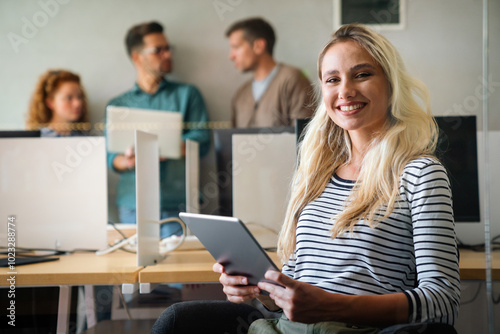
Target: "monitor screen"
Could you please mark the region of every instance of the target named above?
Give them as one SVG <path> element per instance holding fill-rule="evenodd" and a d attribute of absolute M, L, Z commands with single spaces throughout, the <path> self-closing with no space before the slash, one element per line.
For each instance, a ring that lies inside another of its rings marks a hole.
<path fill-rule="evenodd" d="M 447 170 L 452 190 L 454 217 L 456 222 L 480 222 L 480 212 L 479 189 L 477 139 L 476 116 L 437 116 L 435 118 L 440 130 L 440 134 L 436 154 Z"/>

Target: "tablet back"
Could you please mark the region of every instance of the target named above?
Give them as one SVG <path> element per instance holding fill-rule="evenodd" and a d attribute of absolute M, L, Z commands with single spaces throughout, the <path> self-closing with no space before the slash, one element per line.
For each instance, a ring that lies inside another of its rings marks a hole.
<path fill-rule="evenodd" d="M 180 213 L 180 218 L 185 222 L 187 226 L 198 238 L 215 259 L 224 266 L 227 273 L 233 275 L 240 275 L 248 277 L 250 285 L 255 285 L 260 281 L 264 281 L 264 274 L 269 269 L 279 270 L 274 263 L 241 221 L 233 217 L 185 213 Z"/>

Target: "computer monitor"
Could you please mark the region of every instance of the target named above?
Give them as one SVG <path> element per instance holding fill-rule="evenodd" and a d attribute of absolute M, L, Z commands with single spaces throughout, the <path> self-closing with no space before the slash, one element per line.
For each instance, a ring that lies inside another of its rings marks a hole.
<path fill-rule="evenodd" d="M 463 246 L 475 245 L 484 245 L 486 221 L 489 221 L 489 227 L 491 238 L 500 235 L 500 226 L 499 222 L 500 212 L 500 207 L 497 203 L 500 196 L 500 154 L 498 154 L 498 147 L 500 147 L 500 131 L 496 130 L 490 130 L 486 133 L 478 129 L 477 134 L 478 174 L 479 178 L 480 219 L 479 224 L 477 219 L 471 219 L 471 221 L 459 221 L 455 226 L 457 237 Z M 488 140 L 488 144 L 489 148 L 488 152 L 485 149 L 485 140 Z M 486 161 L 488 161 L 488 169 L 485 168 Z M 463 160 L 467 159 L 464 152 Z M 488 216 L 486 211 L 487 207 L 489 211 Z M 489 205 L 485 206 L 487 200 Z M 489 192 L 489 197 L 485 196 Z M 485 153 L 489 154 L 486 158 Z M 467 197 L 468 193 L 463 195 Z"/>
<path fill-rule="evenodd" d="M 186 142 L 186 212 L 191 213 L 200 213 L 200 174 L 199 169 L 200 164 L 199 147 L 199 143 L 193 140 L 188 139 Z"/>
<path fill-rule="evenodd" d="M 480 207 L 478 165 L 478 158 L 476 116 L 436 116 L 435 118 L 440 130 L 440 134 L 436 154 L 447 170 L 452 190 L 454 218 L 456 223 L 467 222 L 481 222 Z"/>
<path fill-rule="evenodd" d="M 62 250 L 89 249 L 96 250 L 106 247 L 106 230 L 108 209 L 107 196 L 107 175 L 105 141 L 103 137 L 63 137 L 59 138 L 12 138 L 0 140 L 0 204 L 0 217 L 16 216 L 16 247 L 35 249 L 51 249 Z M 7 223 L 0 230 L 1 245 L 6 247 Z"/>
<path fill-rule="evenodd" d="M 233 194 L 233 216 L 244 222 L 262 246 L 266 248 L 275 248 L 277 244 L 277 237 L 284 221 L 289 200 L 290 188 L 296 167 L 297 155 L 295 133 L 279 133 L 233 134 L 232 138 L 233 158 L 234 163 L 232 176 Z"/>
<path fill-rule="evenodd" d="M 137 262 L 139 266 L 153 265 L 162 259 L 159 248 L 160 232 L 159 222 L 160 218 L 160 202 L 159 152 L 158 135 L 149 133 L 138 130 L 135 130 L 135 142 L 136 164 L 135 168 L 136 176 L 136 200 L 137 234 L 138 238 L 137 245 Z"/>
<path fill-rule="evenodd" d="M 295 122 L 295 131 L 297 145 L 298 143 L 299 145 L 302 140 L 305 133 L 304 130 L 308 123 L 310 122 L 311 118 L 306 118 L 308 119 L 296 119 Z"/>
<path fill-rule="evenodd" d="M 41 135 L 41 131 L 39 130 L 0 130 L 0 138 L 23 138 L 40 137 Z"/>
<path fill-rule="evenodd" d="M 219 196 L 219 208 L 217 214 L 225 216 L 233 216 L 233 206 L 232 202 L 233 194 L 232 171 L 233 167 L 232 144 L 232 138 L 233 134 L 272 133 L 284 133 L 282 132 L 294 133 L 295 129 L 294 127 L 272 127 L 268 128 L 241 128 L 219 129 L 214 129 L 214 144 L 216 156 L 217 177 Z"/>

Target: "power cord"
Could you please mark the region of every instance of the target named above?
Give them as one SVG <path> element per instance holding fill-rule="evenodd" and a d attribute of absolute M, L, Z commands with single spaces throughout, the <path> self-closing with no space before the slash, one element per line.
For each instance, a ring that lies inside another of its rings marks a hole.
<path fill-rule="evenodd" d="M 108 225 L 109 223 L 121 236 L 125 239 L 127 238 L 125 234 L 118 228 L 114 222 L 108 221 Z"/>
<path fill-rule="evenodd" d="M 480 292 L 483 284 L 483 282 L 480 282 L 476 285 L 478 286 L 474 295 L 470 300 L 462 302 L 460 302 L 460 305 L 464 305 L 472 303 L 476 300 L 479 295 Z"/>
<path fill-rule="evenodd" d="M 137 234 L 135 234 L 130 237 L 122 240 L 114 245 L 111 246 L 105 249 L 96 251 L 96 255 L 104 255 L 115 251 L 128 245 L 133 245 L 135 242 L 137 238 Z"/>
<path fill-rule="evenodd" d="M 137 247 L 137 233 L 130 237 L 123 239 L 117 243 L 105 249 L 96 251 L 96 255 L 104 255 L 115 251 L 122 248 L 122 249 L 133 253 L 132 249 Z M 182 230 L 182 234 L 179 239 L 178 243 L 162 252 L 164 254 L 172 251 L 178 248 L 184 241 L 186 237 L 186 228 L 185 224 L 181 219 L 173 217 L 174 218 L 169 218 L 156 222 L 158 225 L 170 222 L 178 222 L 180 225 Z M 112 225 L 115 229 L 119 230 L 113 223 Z M 119 233 L 125 237 L 125 235 L 119 231 Z"/>

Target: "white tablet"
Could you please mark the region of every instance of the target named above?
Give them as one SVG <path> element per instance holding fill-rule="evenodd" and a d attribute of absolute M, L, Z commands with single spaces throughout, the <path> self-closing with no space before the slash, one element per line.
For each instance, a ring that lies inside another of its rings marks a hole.
<path fill-rule="evenodd" d="M 187 226 L 197 237 L 218 263 L 221 263 L 224 267 L 226 272 L 231 275 L 240 275 L 248 277 L 249 285 L 256 285 L 261 281 L 267 281 L 264 277 L 265 272 L 270 269 L 280 271 L 273 261 L 259 244 L 243 223 L 239 219 L 232 217 L 186 213 L 180 213 L 179 216 L 185 222 Z"/>
<path fill-rule="evenodd" d="M 134 146 L 135 138 L 135 130 L 139 130 L 157 135 L 159 145 L 160 157 L 176 159 L 181 157 L 182 114 L 174 111 L 166 111 L 142 109 L 112 106 L 108 106 L 106 118 L 107 120 L 106 128 L 107 134 L 107 148 L 109 152 L 123 153 L 129 148 Z"/>

